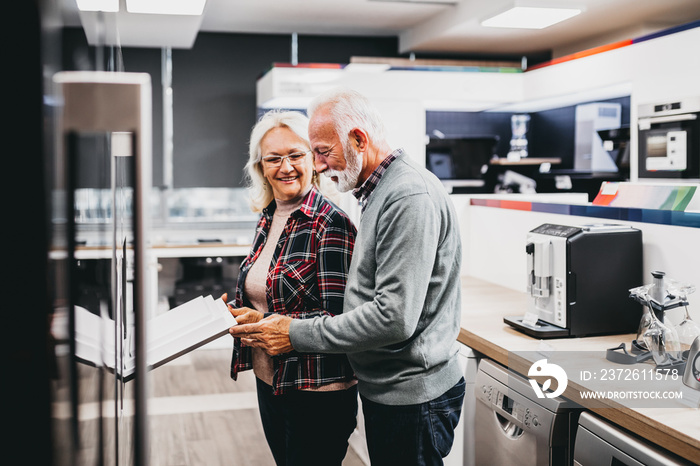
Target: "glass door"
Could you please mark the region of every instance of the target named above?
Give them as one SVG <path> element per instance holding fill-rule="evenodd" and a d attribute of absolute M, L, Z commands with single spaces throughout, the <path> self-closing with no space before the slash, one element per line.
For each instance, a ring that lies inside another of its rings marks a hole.
<path fill-rule="evenodd" d="M 63 244 L 54 252 L 54 268 L 66 286 L 65 306 L 55 312 L 56 334 L 63 333 L 62 358 L 68 382 L 63 388 L 67 402 L 63 425 L 70 433 L 73 465 L 146 465 L 148 456 L 146 342 L 146 323 L 149 311 L 148 262 L 151 177 L 151 85 L 149 75 L 141 73 L 103 72 L 60 72 L 54 78 L 61 91 L 60 133 L 65 160 L 65 189 L 55 191 L 56 203 L 65 207 L 62 225 L 65 234 Z"/>

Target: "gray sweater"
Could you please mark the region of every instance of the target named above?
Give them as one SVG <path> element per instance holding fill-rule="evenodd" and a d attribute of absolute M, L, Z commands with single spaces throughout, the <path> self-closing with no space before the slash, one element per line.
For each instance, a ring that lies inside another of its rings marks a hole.
<path fill-rule="evenodd" d="M 402 405 L 422 403 L 438 397 L 458 382 L 462 375 L 458 363 L 458 335 L 461 317 L 460 271 L 461 265 L 461 244 L 456 214 L 444 188 L 434 175 L 405 156 L 401 154 L 388 168 L 367 202 L 359 227 L 345 292 L 343 315 L 305 320 L 294 320 L 290 327 L 290 339 L 295 349 L 302 352 L 346 353 L 359 381 L 359 392 L 374 402 L 391 405 Z"/>

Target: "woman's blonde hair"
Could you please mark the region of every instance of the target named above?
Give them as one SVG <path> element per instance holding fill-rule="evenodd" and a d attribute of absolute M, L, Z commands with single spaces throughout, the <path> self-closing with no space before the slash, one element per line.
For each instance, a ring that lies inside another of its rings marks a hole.
<path fill-rule="evenodd" d="M 263 174 L 260 145 L 262 140 L 269 131 L 275 128 L 282 127 L 288 128 L 303 141 L 310 151 L 310 145 L 308 134 L 309 119 L 303 114 L 297 111 L 270 110 L 262 116 L 253 128 L 251 132 L 249 147 L 249 159 L 245 166 L 246 180 L 248 185 L 251 209 L 255 212 L 261 212 L 275 198 L 271 188 Z M 326 196 L 335 201 L 339 195 L 332 182 L 325 177 L 320 176 L 314 171 L 312 178 L 312 184 Z"/>

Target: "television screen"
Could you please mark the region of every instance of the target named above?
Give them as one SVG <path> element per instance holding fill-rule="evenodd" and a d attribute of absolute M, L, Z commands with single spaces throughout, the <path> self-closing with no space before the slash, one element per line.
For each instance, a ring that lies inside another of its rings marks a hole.
<path fill-rule="evenodd" d="M 441 180 L 475 180 L 482 179 L 483 168 L 494 155 L 499 136 L 495 136 L 436 139 L 431 138 L 426 148 L 426 167 Z"/>

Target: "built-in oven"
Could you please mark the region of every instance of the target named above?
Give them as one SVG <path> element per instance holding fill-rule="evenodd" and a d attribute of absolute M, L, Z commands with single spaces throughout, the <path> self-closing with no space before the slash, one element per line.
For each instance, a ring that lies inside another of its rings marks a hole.
<path fill-rule="evenodd" d="M 700 179 L 700 96 L 672 102 L 642 105 L 638 106 L 638 152 L 639 156 L 638 175 L 639 179 L 650 178 L 657 178 Z"/>

